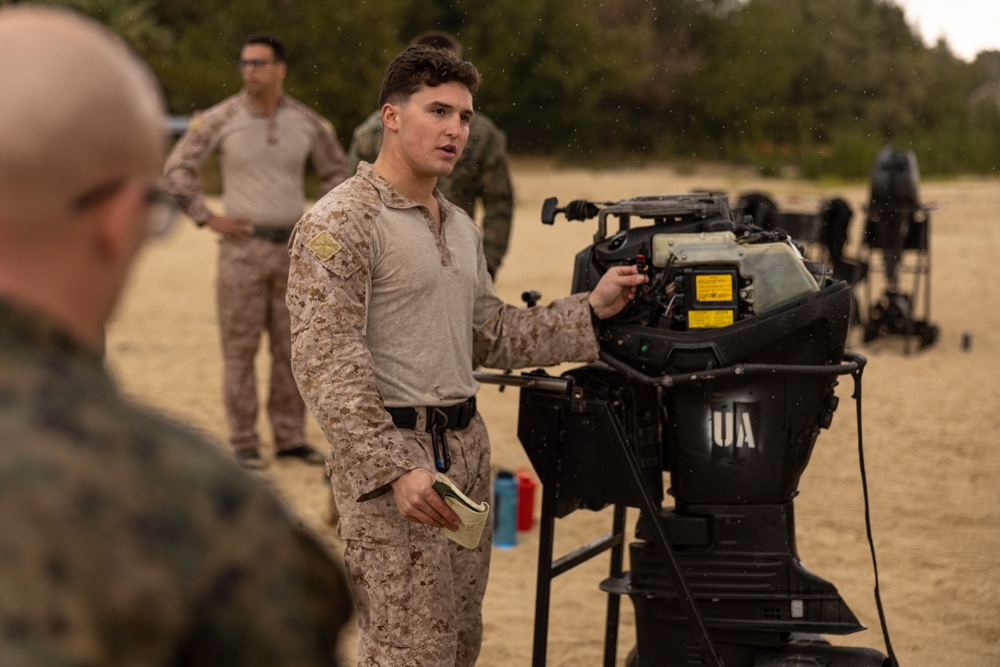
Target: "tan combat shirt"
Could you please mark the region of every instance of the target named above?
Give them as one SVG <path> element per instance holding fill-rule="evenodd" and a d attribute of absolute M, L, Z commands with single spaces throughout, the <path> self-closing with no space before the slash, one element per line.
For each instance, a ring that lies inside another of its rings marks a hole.
<path fill-rule="evenodd" d="M 265 227 L 288 228 L 302 216 L 304 198 L 304 173 L 306 160 L 310 155 L 325 192 L 344 180 L 346 163 L 345 153 L 329 122 L 298 101 L 284 95 L 274 116 L 266 116 L 253 105 L 245 92 L 240 92 L 194 117 L 188 130 L 175 146 L 165 165 L 165 175 L 172 192 L 177 196 L 185 210 L 197 224 L 204 224 L 213 214 L 206 204 L 198 176 L 201 164 L 214 150 L 218 153 L 223 181 L 223 197 L 225 213 Z"/>
<path fill-rule="evenodd" d="M 443 221 L 439 234 L 427 209 L 407 199 L 363 161 L 356 175 L 323 198 L 298 222 L 290 242 L 291 265 L 287 294 L 292 323 L 292 365 L 302 394 L 330 442 L 336 474 L 350 484 L 354 498 L 371 497 L 396 477 L 416 467 L 417 455 L 411 453 L 383 407 L 455 405 L 476 393 L 479 386 L 473 377 L 474 364 L 480 363 L 497 369 L 594 360 L 599 351 L 585 294 L 572 295 L 544 307 L 517 308 L 504 304 L 496 294 L 486 269 L 478 225 L 435 190 Z"/>

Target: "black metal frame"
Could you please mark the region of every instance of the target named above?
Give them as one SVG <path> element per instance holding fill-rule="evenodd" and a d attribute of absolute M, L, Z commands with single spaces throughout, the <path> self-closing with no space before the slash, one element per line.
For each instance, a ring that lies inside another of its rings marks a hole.
<path fill-rule="evenodd" d="M 626 505 L 615 504 L 611 533 L 553 561 L 555 519 L 558 513 L 559 484 L 543 484 L 543 494 L 537 580 L 533 656 L 533 667 L 543 667 L 546 660 L 551 583 L 554 578 L 610 549 L 610 575 L 613 579 L 623 573 Z M 624 434 L 605 401 L 585 398 L 570 385 L 566 395 L 547 394 L 534 396 L 535 400 L 548 402 L 555 416 L 559 410 L 558 405 L 568 401 L 573 412 L 593 415 L 605 431 L 606 438 L 625 469 L 632 503 L 648 516 L 654 516 L 661 505 L 651 494 L 643 480 L 643 473 L 635 454 L 628 445 Z M 675 557 L 663 526 L 653 520 L 648 527 L 652 531 L 651 539 L 668 565 L 672 580 L 679 594 L 679 600 L 713 664 L 720 665 L 704 622 Z M 609 592 L 605 638 L 605 666 L 611 667 L 615 664 L 620 611 L 620 594 Z M 559 465 L 560 447 L 552 446 L 546 450 L 546 469 L 553 470 Z M 549 421 L 551 429 L 558 430 L 558 418 Z"/>
<path fill-rule="evenodd" d="M 908 310 L 905 314 L 905 325 L 899 333 L 904 336 L 904 354 L 911 353 L 911 342 L 914 337 L 921 338 L 920 348 L 933 344 L 937 337 L 937 330 L 930 320 L 931 302 L 930 213 L 928 209 L 920 207 L 920 219 L 909 223 L 914 231 L 900 245 L 900 256 L 894 271 L 898 274 L 912 274 L 911 292 L 899 294 L 908 302 Z M 871 312 L 877 300 L 873 293 L 873 276 L 881 276 L 886 269 L 885 248 L 879 243 L 870 229 L 874 223 L 866 220 L 866 229 L 859 255 L 859 259 L 865 267 L 864 307 L 858 310 L 863 315 L 866 341 L 877 337 L 878 333 L 871 330 Z M 888 278 L 883 279 L 888 285 Z"/>
<path fill-rule="evenodd" d="M 615 504 L 611 532 L 553 561 L 555 521 L 555 484 L 543 486 L 542 514 L 539 528 L 540 532 L 532 659 L 532 667 L 545 667 L 547 654 L 551 583 L 558 576 L 610 550 L 610 576 L 615 577 L 623 573 L 625 539 L 626 507 Z M 615 666 L 620 613 L 620 594 L 609 594 L 606 617 L 604 667 Z"/>
<path fill-rule="evenodd" d="M 560 505 L 560 487 L 558 483 L 543 483 L 533 637 L 532 666 L 542 667 L 546 665 L 552 580 L 610 550 L 609 582 L 623 575 L 627 506 L 638 507 L 641 516 L 655 517 L 662 505 L 652 494 L 644 479 L 644 472 L 618 421 L 605 400 L 587 398 L 569 379 L 540 375 L 500 375 L 476 372 L 476 380 L 482 383 L 508 384 L 541 391 L 531 392 L 529 399 L 533 405 L 552 412 L 552 418 L 543 421 L 552 432 L 551 443 L 561 442 L 556 434 L 561 427 L 557 414 L 566 409 L 578 414 L 592 415 L 604 432 L 603 442 L 608 443 L 622 465 L 629 488 L 628 503 L 613 503 L 612 527 L 609 533 L 554 560 L 555 520 L 573 510 Z M 709 664 L 723 665 L 669 540 L 666 529 L 660 521 L 645 521 L 642 527 L 647 540 L 653 544 L 665 564 L 680 603 Z M 648 385 L 669 386 L 719 377 L 778 372 L 813 375 L 842 375 L 854 373 L 863 365 L 863 357 L 848 353 L 843 363 L 832 366 L 741 364 L 714 370 L 654 377 L 631 371 L 629 377 Z M 604 665 L 610 667 L 616 665 L 621 594 L 605 588 L 608 597 L 605 632 Z M 544 478 L 547 471 L 558 470 L 561 453 L 560 445 L 546 447 L 544 463 L 537 472 Z M 602 354 L 607 361 L 615 361 Z"/>

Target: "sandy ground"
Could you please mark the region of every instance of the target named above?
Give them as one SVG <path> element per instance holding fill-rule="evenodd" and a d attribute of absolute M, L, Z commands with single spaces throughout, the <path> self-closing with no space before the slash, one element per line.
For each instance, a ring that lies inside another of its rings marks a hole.
<path fill-rule="evenodd" d="M 935 208 L 932 220 L 931 320 L 942 329 L 936 346 L 907 355 L 899 338 L 886 338 L 864 345 L 855 331 L 848 347 L 867 356 L 863 401 L 865 455 L 882 594 L 892 643 L 901 665 L 911 667 L 1000 665 L 1000 443 L 1000 385 L 995 364 L 1000 355 L 1000 179 L 968 179 L 922 183 L 922 199 Z M 108 362 L 129 393 L 201 428 L 221 446 L 225 435 L 221 402 L 221 365 L 214 307 L 215 244 L 208 234 L 185 224 L 147 249 L 108 336 Z M 844 196 L 855 209 L 852 231 L 856 242 L 868 185 L 758 179 L 740 171 L 706 168 L 683 174 L 664 168 L 615 171 L 556 170 L 547 164 L 520 162 L 513 173 L 518 200 L 513 239 L 496 287 L 507 301 L 518 304 L 523 290 L 539 289 L 545 302 L 568 293 L 574 254 L 590 243 L 596 224 L 560 221 L 553 229 L 538 223 L 543 198 L 607 200 L 710 189 L 731 195 L 753 190 L 771 193 L 786 210 L 814 208 L 822 197 Z M 884 649 L 873 593 L 874 579 L 866 537 L 853 399 L 849 379 L 838 387 L 841 404 L 831 429 L 820 436 L 796 500 L 798 551 L 805 566 L 834 584 L 868 631 L 832 639 L 834 643 Z M 480 666 L 530 665 L 538 539 L 536 526 L 510 550 L 495 550 L 485 609 L 485 637 Z M 606 597 L 597 587 L 608 571 L 605 556 L 558 577 L 553 587 L 547 664 L 570 666 L 601 664 Z M 338 554 L 342 546 L 324 519 L 329 495 L 320 468 L 276 461 L 263 473 L 298 515 Z M 529 464 L 516 436 L 517 392 L 489 386 L 480 391 L 480 408 L 492 431 L 495 467 L 512 468 Z M 610 511 L 576 513 L 556 523 L 557 556 L 604 534 L 610 526 Z M 618 665 L 634 642 L 631 603 L 623 599 Z M 308 434 L 315 445 L 325 444 L 318 427 L 310 421 Z M 964 351 L 960 342 L 965 331 L 971 335 L 971 348 Z M 353 637 L 346 637 L 345 657 L 353 656 Z M 266 376 L 263 352 L 258 369 Z"/>

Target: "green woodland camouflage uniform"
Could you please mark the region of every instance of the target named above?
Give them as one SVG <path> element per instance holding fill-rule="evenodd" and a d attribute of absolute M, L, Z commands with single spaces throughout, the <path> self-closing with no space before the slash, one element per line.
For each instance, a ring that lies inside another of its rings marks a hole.
<path fill-rule="evenodd" d="M 506 136 L 492 121 L 480 114 L 475 114 L 472 120 L 467 144 L 450 176 L 439 179 L 438 186 L 447 199 L 462 208 L 471 216 L 476 216 L 476 201 L 480 200 L 484 209 L 483 228 L 483 247 L 489 273 L 494 277 L 507 251 L 511 229 L 513 210 L 513 195 L 508 166 Z M 383 128 L 380 112 L 375 112 L 355 129 L 347 157 L 347 174 L 354 174 L 361 161 L 374 162 L 380 150 L 383 136 Z"/>
<path fill-rule="evenodd" d="M 360 665 L 474 665 L 482 639 L 481 607 L 487 579 L 491 542 L 488 528 L 478 549 L 466 550 L 447 539 L 440 531 L 402 518 L 389 483 L 411 469 L 434 470 L 432 444 L 421 409 L 414 429 L 397 429 L 385 407 L 453 406 L 476 394 L 473 363 L 500 369 L 595 359 L 599 351 L 585 294 L 576 294 L 533 309 L 509 307 L 498 298 L 487 273 L 479 228 L 465 213 L 434 192 L 442 213 L 440 232 L 428 209 L 407 199 L 363 161 L 356 175 L 324 197 L 297 225 L 290 243 L 291 265 L 287 294 L 292 323 L 292 365 L 303 396 L 331 444 L 329 465 L 340 518 L 337 530 L 346 543 L 345 558 L 358 604 Z M 490 444 L 483 421 L 477 414 L 467 428 L 446 431 L 452 462 L 448 475 L 474 501 L 488 499 L 490 486 Z"/>
<path fill-rule="evenodd" d="M 332 666 L 337 634 L 351 614 L 350 594 L 341 570 L 292 519 L 267 490 L 204 440 L 124 400 L 96 356 L 82 350 L 45 317 L 0 302 L 0 665 L 51 666 L 321 666 Z"/>

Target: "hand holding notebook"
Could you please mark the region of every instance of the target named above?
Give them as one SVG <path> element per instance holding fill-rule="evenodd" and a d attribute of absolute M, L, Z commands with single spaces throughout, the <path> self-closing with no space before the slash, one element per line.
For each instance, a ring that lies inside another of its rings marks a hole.
<path fill-rule="evenodd" d="M 487 502 L 477 503 L 469 498 L 442 473 L 437 472 L 433 488 L 459 517 L 461 523 L 457 531 L 441 528 L 442 532 L 450 539 L 463 546 L 470 549 L 476 548 L 479 544 L 483 530 L 489 515 L 490 506 Z"/>

